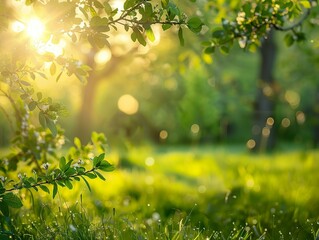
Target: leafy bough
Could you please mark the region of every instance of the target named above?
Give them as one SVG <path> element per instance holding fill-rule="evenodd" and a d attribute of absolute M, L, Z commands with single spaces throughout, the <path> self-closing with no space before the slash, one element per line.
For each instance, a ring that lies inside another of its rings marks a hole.
<path fill-rule="evenodd" d="M 92 167 L 88 170 L 82 166 L 81 160 L 75 163 L 73 159 L 67 161 L 65 157 L 61 157 L 59 163 L 59 167 L 51 171 L 49 169 L 49 163 L 45 163 L 41 166 L 45 169 L 45 173 L 37 174 L 37 172 L 33 171 L 34 177 L 29 177 L 20 173 L 18 176 L 20 180 L 18 183 L 13 183 L 13 180 L 6 180 L 8 179 L 0 175 L 0 210 L 4 216 L 9 216 L 9 207 L 16 208 L 21 208 L 23 205 L 21 199 L 14 193 L 22 189 L 33 189 L 36 191 L 41 190 L 49 194 L 51 193 L 47 185 L 53 185 L 52 196 L 54 200 L 59 187 L 66 187 L 69 189 L 73 189 L 73 181 L 78 181 L 83 180 L 90 191 L 92 190 L 86 178 L 94 179 L 99 178 L 104 181 L 106 180 L 102 174 L 98 171 L 110 172 L 114 170 L 114 166 L 104 159 L 105 157 L 105 152 L 97 156 L 92 159 Z"/>

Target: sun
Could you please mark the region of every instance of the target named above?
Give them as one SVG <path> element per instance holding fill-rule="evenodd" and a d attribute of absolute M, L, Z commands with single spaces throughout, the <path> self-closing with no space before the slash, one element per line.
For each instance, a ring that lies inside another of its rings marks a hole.
<path fill-rule="evenodd" d="M 29 20 L 26 26 L 26 31 L 27 33 L 32 39 L 37 40 L 41 38 L 45 30 L 45 26 L 44 25 L 40 20 L 36 18 L 33 18 Z"/>

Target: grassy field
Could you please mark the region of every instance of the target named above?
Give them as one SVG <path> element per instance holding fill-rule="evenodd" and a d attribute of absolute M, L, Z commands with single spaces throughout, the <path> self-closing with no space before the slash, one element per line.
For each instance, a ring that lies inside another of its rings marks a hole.
<path fill-rule="evenodd" d="M 107 181 L 91 181 L 92 192 L 88 191 L 84 183 L 79 182 L 73 192 L 68 190 L 60 192 L 55 200 L 44 194 L 34 194 L 34 205 L 28 200 L 24 201 L 24 207 L 12 215 L 11 224 L 15 238 L 19 239 L 319 239 L 319 194 L 318 190 L 319 176 L 319 151 L 290 150 L 265 154 L 251 154 L 239 147 L 203 147 L 147 147 L 131 148 L 126 151 L 112 151 L 108 160 L 117 166 L 116 171 L 106 174 Z"/>

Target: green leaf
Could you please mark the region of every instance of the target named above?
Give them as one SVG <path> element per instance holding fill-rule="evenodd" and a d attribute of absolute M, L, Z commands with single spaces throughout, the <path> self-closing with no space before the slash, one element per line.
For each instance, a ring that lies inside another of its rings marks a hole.
<path fill-rule="evenodd" d="M 94 171 L 94 172 L 101 180 L 105 181 L 106 180 L 102 174 L 97 171 Z"/>
<path fill-rule="evenodd" d="M 210 46 L 210 47 L 205 48 L 204 53 L 206 54 L 210 54 L 214 53 L 215 49 L 215 47 L 214 46 Z"/>
<path fill-rule="evenodd" d="M 180 16 L 180 11 L 179 9 L 174 3 L 170 2 L 169 1 L 168 6 L 169 19 L 172 20 L 176 17 L 174 16 Z"/>
<path fill-rule="evenodd" d="M 220 52 L 224 54 L 228 54 L 229 52 L 229 48 L 226 46 L 221 46 L 220 48 Z"/>
<path fill-rule="evenodd" d="M 126 0 L 124 3 L 124 10 L 126 10 L 133 7 L 135 5 L 136 1 L 137 0 Z"/>
<path fill-rule="evenodd" d="M 132 32 L 131 36 L 131 40 L 134 42 L 136 42 L 137 38 L 137 36 L 135 32 Z"/>
<path fill-rule="evenodd" d="M 105 153 L 100 154 L 99 156 L 95 156 L 93 160 L 93 167 L 98 167 L 102 161 L 103 161 L 105 157 Z"/>
<path fill-rule="evenodd" d="M 36 78 L 34 73 L 33 72 L 29 72 L 30 77 L 34 80 L 36 79 L 34 78 Z"/>
<path fill-rule="evenodd" d="M 89 10 L 92 17 L 97 16 L 97 12 L 96 11 L 93 7 L 89 7 Z"/>
<path fill-rule="evenodd" d="M 56 182 L 54 182 L 53 185 L 53 199 L 54 199 L 58 191 L 58 187 Z"/>
<path fill-rule="evenodd" d="M 21 94 L 20 97 L 23 101 L 24 100 L 28 98 L 30 96 L 27 94 Z"/>
<path fill-rule="evenodd" d="M 40 72 L 35 72 L 42 77 L 42 78 L 47 79 L 47 77 L 44 73 Z"/>
<path fill-rule="evenodd" d="M 36 108 L 37 104 L 37 102 L 33 101 L 31 101 L 28 105 L 29 110 L 32 111 Z"/>
<path fill-rule="evenodd" d="M 76 137 L 74 139 L 74 146 L 75 144 L 76 148 L 81 149 L 81 145 L 82 147 L 80 139 Z"/>
<path fill-rule="evenodd" d="M 63 72 L 62 70 L 57 77 L 56 80 L 57 83 L 61 77 L 61 76 Z"/>
<path fill-rule="evenodd" d="M 54 137 L 57 135 L 57 129 L 55 124 L 53 120 L 46 116 L 45 117 L 47 125 L 47 126 L 51 132 Z"/>
<path fill-rule="evenodd" d="M 169 1 L 170 0 L 161 0 L 161 4 L 163 8 L 167 8 Z"/>
<path fill-rule="evenodd" d="M 9 208 L 7 203 L 2 201 L 0 203 L 0 210 L 4 216 L 9 216 Z"/>
<path fill-rule="evenodd" d="M 73 179 L 77 181 L 80 181 L 80 178 L 76 176 L 74 176 Z"/>
<path fill-rule="evenodd" d="M 87 172 L 89 173 L 85 173 L 85 176 L 89 177 L 90 179 L 94 179 L 98 177 L 94 174 L 92 173 Z"/>
<path fill-rule="evenodd" d="M 199 17 L 195 17 L 197 16 L 190 18 L 187 23 L 187 25 L 191 31 L 196 32 L 194 33 L 199 33 L 201 31 L 203 24 Z"/>
<path fill-rule="evenodd" d="M 96 0 L 93 2 L 95 7 L 101 9 L 105 7 L 98 1 Z"/>
<path fill-rule="evenodd" d="M 184 46 L 185 41 L 184 43 L 183 31 L 181 27 L 180 27 L 178 31 L 178 35 L 180 44 L 182 46 Z"/>
<path fill-rule="evenodd" d="M 81 68 L 76 68 L 75 71 L 76 74 L 83 76 L 87 76 L 88 75 L 86 71 Z"/>
<path fill-rule="evenodd" d="M 60 171 L 64 171 L 66 164 L 66 160 L 64 156 L 62 158 L 61 156 L 59 163 L 59 168 L 62 170 Z"/>
<path fill-rule="evenodd" d="M 91 189 L 89 184 L 86 179 L 82 176 L 81 177 L 84 181 L 90 192 L 91 192 Z"/>
<path fill-rule="evenodd" d="M 220 29 L 217 29 L 219 30 L 215 30 L 212 34 L 212 37 L 215 38 L 221 38 L 225 36 L 225 31 Z"/>
<path fill-rule="evenodd" d="M 293 45 L 294 41 L 294 39 L 291 33 L 287 33 L 284 38 L 284 43 L 285 41 L 286 46 L 291 47 L 289 46 Z"/>
<path fill-rule="evenodd" d="M 50 194 L 50 192 L 48 188 L 44 185 L 39 185 L 40 188 L 45 192 L 49 194 Z"/>
<path fill-rule="evenodd" d="M 104 1 L 104 9 L 106 14 L 110 15 L 112 11 L 112 8 L 110 4 L 106 1 L 105 3 Z"/>
<path fill-rule="evenodd" d="M 31 86 L 31 84 L 29 82 L 21 80 L 20 83 L 25 86 Z"/>
<path fill-rule="evenodd" d="M 150 26 L 149 28 L 148 28 L 145 30 L 147 38 L 152 42 L 156 41 L 155 40 L 155 36 L 152 29 L 151 28 Z"/>
<path fill-rule="evenodd" d="M 169 29 L 169 27 L 170 29 L 172 25 L 170 24 L 163 24 L 162 27 L 163 30 L 165 31 Z"/>
<path fill-rule="evenodd" d="M 90 24 L 90 25 L 93 29 L 94 27 L 94 30 L 102 32 L 109 31 L 108 20 L 109 19 L 104 17 L 102 18 L 99 16 L 95 16 L 91 19 Z"/>
<path fill-rule="evenodd" d="M 305 33 L 301 32 L 296 32 L 298 33 L 295 33 L 296 38 L 297 36 L 297 41 L 300 42 L 306 40 L 306 37 Z"/>
<path fill-rule="evenodd" d="M 42 98 L 42 94 L 43 93 L 39 92 L 38 91 L 37 96 L 38 101 L 40 101 Z"/>
<path fill-rule="evenodd" d="M 53 61 L 50 67 L 50 73 L 52 77 L 56 72 L 56 65 Z"/>
<path fill-rule="evenodd" d="M 76 169 L 72 167 L 68 168 L 65 172 L 65 173 L 67 176 L 71 176 L 75 174 L 76 174 Z"/>
<path fill-rule="evenodd" d="M 71 165 L 73 161 L 72 159 L 68 161 L 65 165 L 63 169 L 64 170 L 61 169 L 64 173 L 65 172 L 70 169 Z"/>
<path fill-rule="evenodd" d="M 3 194 L 2 201 L 5 202 L 9 207 L 16 208 L 21 208 L 23 205 L 20 198 L 11 192 L 8 193 L 4 195 Z"/>
<path fill-rule="evenodd" d="M 98 168 L 99 170 L 107 172 L 110 172 L 115 170 L 115 167 L 109 163 L 105 161 L 103 161 Z"/>
<path fill-rule="evenodd" d="M 84 8 L 80 7 L 79 8 L 79 9 L 85 17 L 87 20 L 89 17 L 87 13 Z"/>
<path fill-rule="evenodd" d="M 45 129 L 47 127 L 47 123 L 45 115 L 41 110 L 39 113 L 39 117 L 38 115 L 40 125 Z"/>
<path fill-rule="evenodd" d="M 133 31 L 135 32 L 136 36 L 136 37 L 138 41 L 141 45 L 146 46 L 146 42 L 142 33 L 136 28 L 134 28 Z"/>
<path fill-rule="evenodd" d="M 73 187 L 73 186 L 70 180 L 68 179 L 67 178 L 64 182 L 66 187 L 69 189 L 72 189 Z"/>

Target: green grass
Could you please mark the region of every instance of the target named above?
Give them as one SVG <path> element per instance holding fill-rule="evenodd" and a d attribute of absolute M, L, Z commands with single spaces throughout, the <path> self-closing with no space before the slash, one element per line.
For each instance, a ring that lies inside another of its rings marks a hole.
<path fill-rule="evenodd" d="M 11 229 L 17 239 L 217 239 L 318 239 L 319 219 L 319 194 L 318 190 L 319 176 L 319 152 L 296 150 L 257 155 L 235 147 L 154 147 L 132 148 L 127 151 L 113 151 L 109 156 L 109 161 L 117 165 L 116 171 L 105 175 L 107 181 L 91 181 L 92 192 L 88 191 L 83 183 L 78 183 L 74 191 L 65 190 L 53 201 L 47 194 L 34 195 L 35 203 L 32 208 L 28 200 L 24 200 L 25 207 L 15 213 L 10 221 L 12 225 Z"/>

